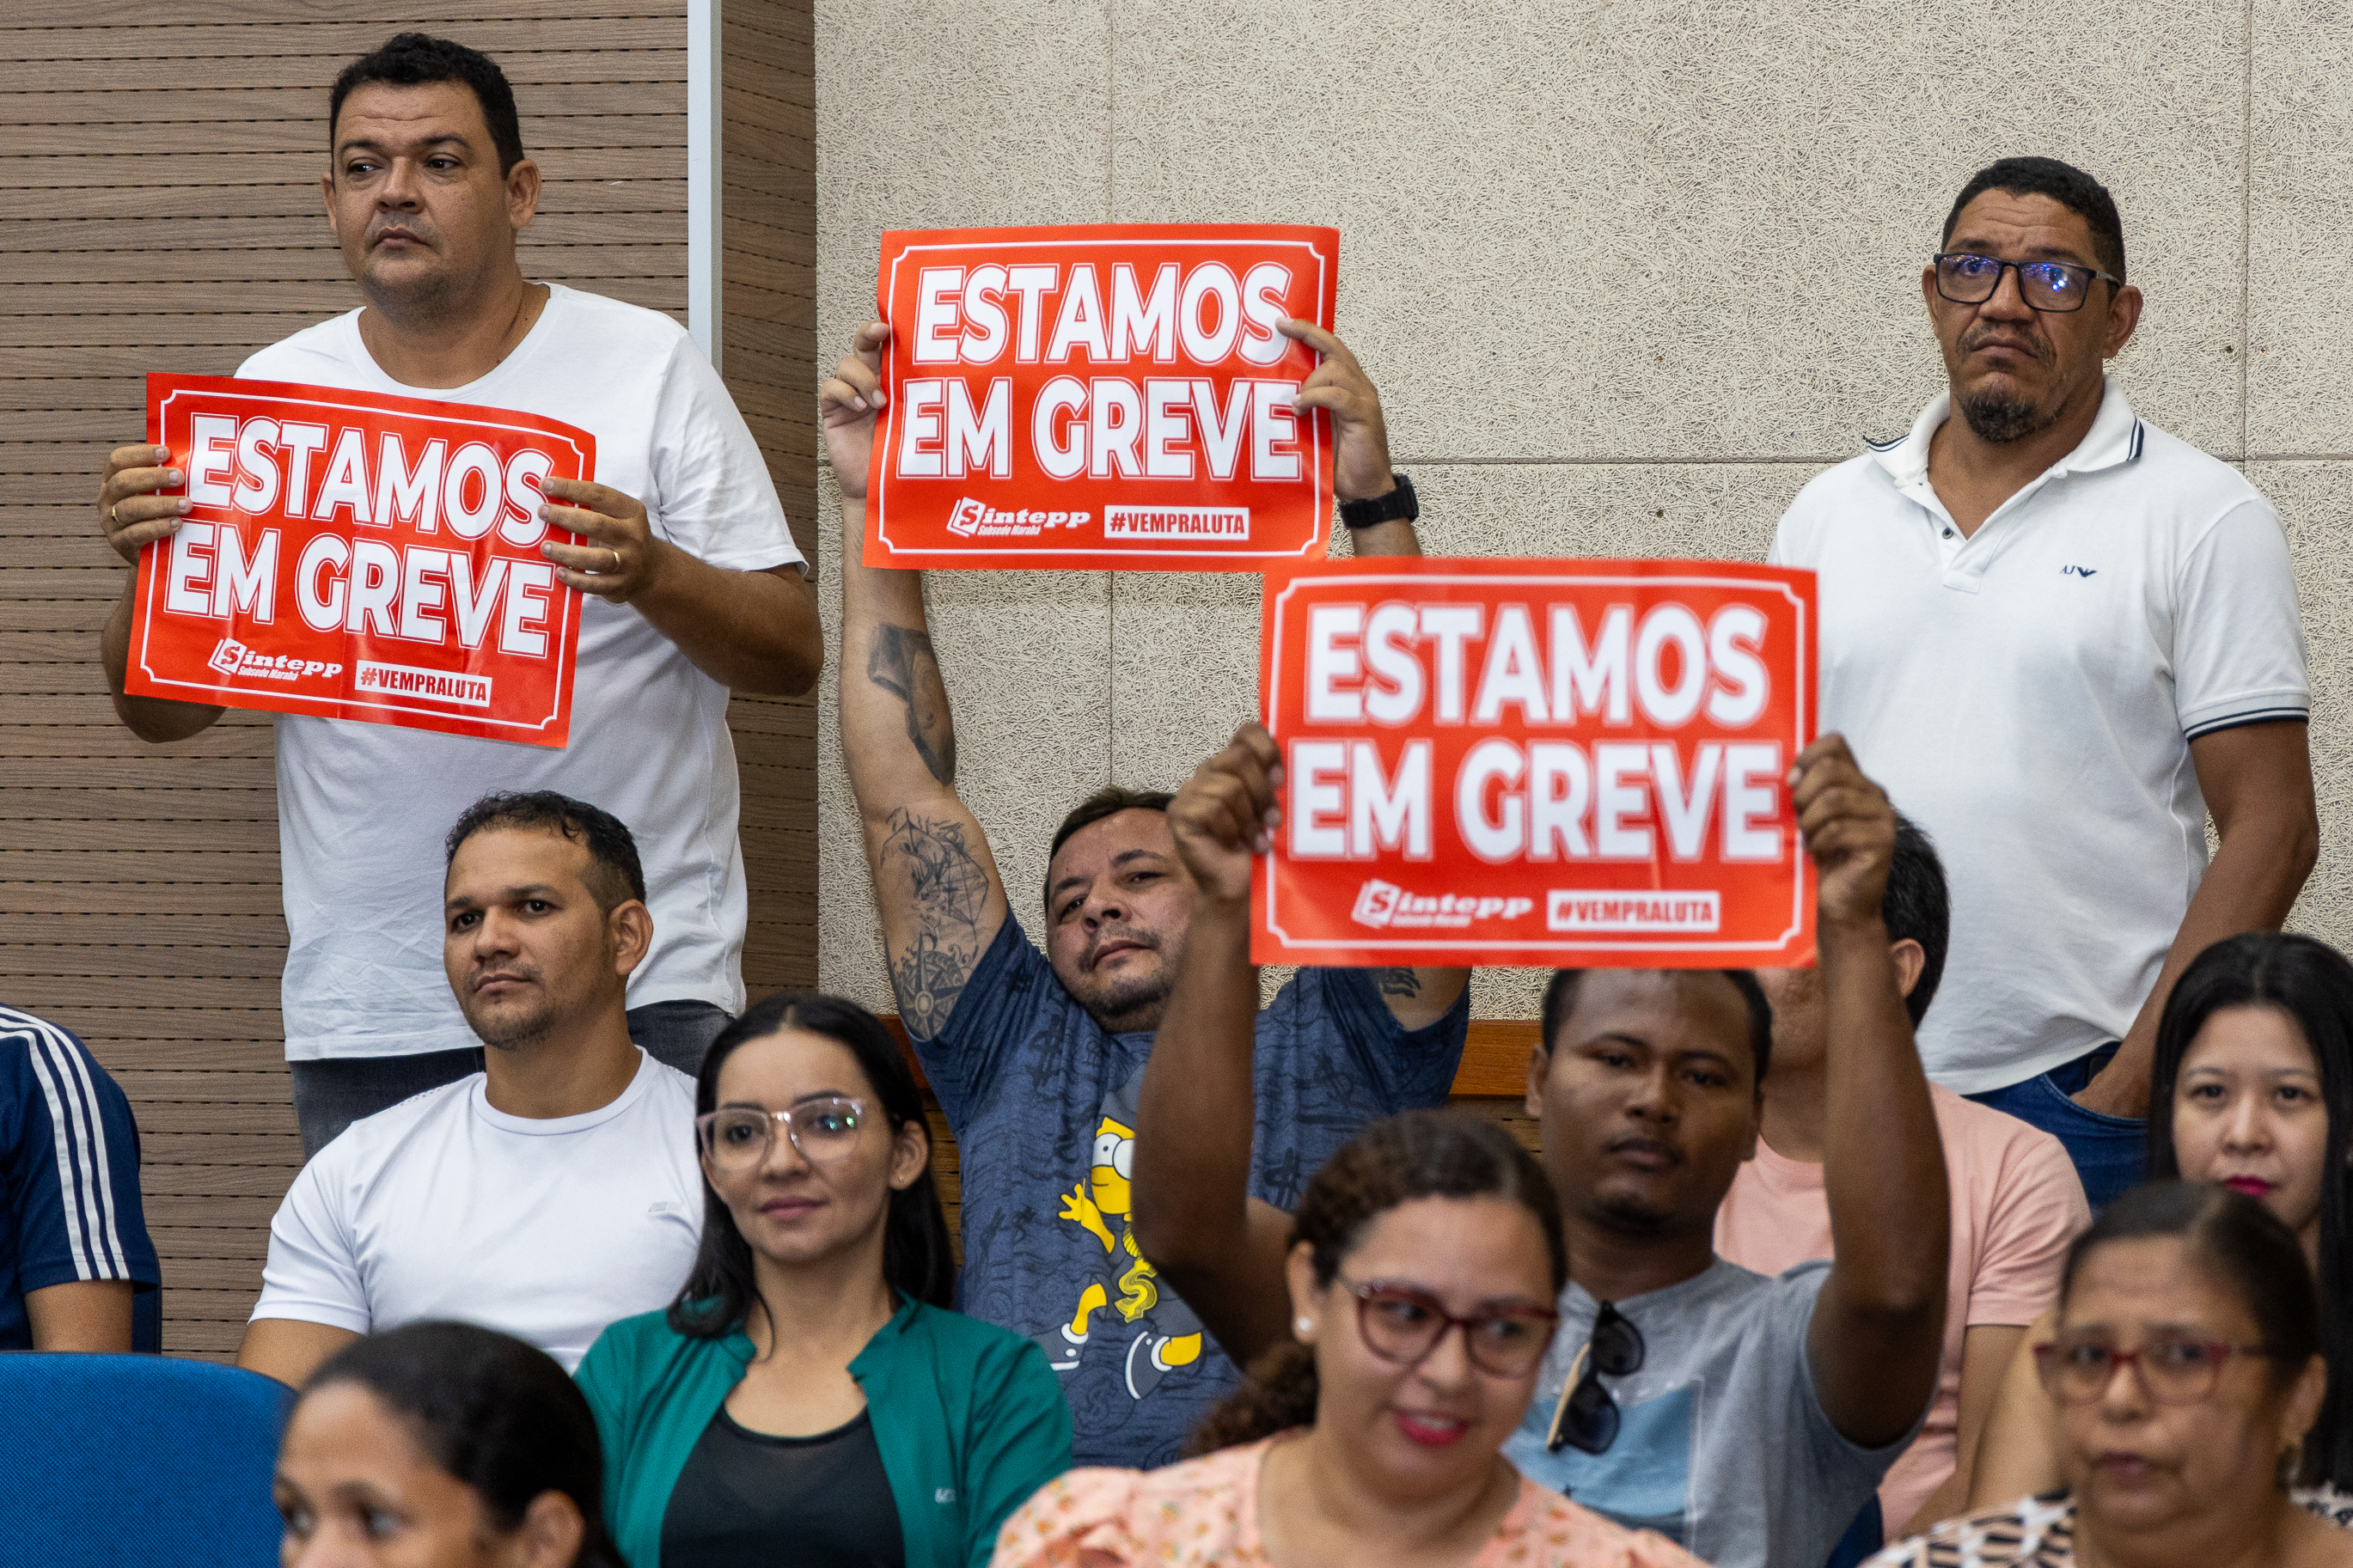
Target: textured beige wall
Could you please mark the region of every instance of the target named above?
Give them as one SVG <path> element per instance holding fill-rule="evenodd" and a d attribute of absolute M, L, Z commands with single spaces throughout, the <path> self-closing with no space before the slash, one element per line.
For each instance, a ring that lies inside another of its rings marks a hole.
<path fill-rule="evenodd" d="M 1415 475 L 1432 553 L 1762 555 L 1779 511 L 1810 474 L 1905 427 L 1941 381 L 1915 280 L 1958 184 L 1997 156 L 2042 152 L 2079 162 L 2116 193 L 2147 312 L 2115 374 L 2146 417 L 2246 469 L 2281 507 L 2299 561 L 2317 700 L 2314 739 L 2326 843 L 2298 923 L 2338 941 L 2353 934 L 2352 799 L 2342 781 L 2352 625 L 2343 582 L 2353 557 L 2353 300 L 2342 285 L 2353 180 L 2353 15 L 2322 0 L 2086 0 L 2072 8 L 1890 0 L 1548 4 L 1163 0 L 818 0 L 819 341 L 828 363 L 871 309 L 878 236 L 884 227 L 1026 222 L 1231 220 L 1335 223 L 1344 234 L 1338 324 L 1384 392 L 1397 461 Z M 1066 805 L 1102 782 L 1171 786 L 1254 705 L 1255 578 L 1012 574 L 935 576 L 930 603 L 958 716 L 962 782 L 1025 913 L 1034 910 L 1046 839 Z M 821 973 L 826 985 L 890 1005 L 828 694 L 824 731 Z M 1528 975 L 1482 974 L 1473 1009 L 1485 1017 L 1532 1012 Z"/>

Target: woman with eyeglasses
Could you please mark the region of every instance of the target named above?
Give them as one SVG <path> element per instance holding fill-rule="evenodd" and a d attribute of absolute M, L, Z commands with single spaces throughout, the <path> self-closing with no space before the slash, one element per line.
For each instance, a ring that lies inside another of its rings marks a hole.
<path fill-rule="evenodd" d="M 1358 1563 L 1649 1568 L 1690 1568 L 1694 1560 L 1659 1536 L 1626 1531 L 1521 1478 L 1498 1451 L 1527 1408 L 1557 1318 L 1553 1304 L 1567 1273 L 1557 1202 L 1543 1169 L 1501 1128 L 1459 1114 L 1419 1110 L 1377 1122 L 1344 1147 L 1311 1182 L 1291 1224 L 1286 1268 L 1293 1338 L 1265 1352 L 1193 1437 L 1199 1458 L 1156 1471 L 1079 1469 L 1050 1485 L 1008 1521 L 996 1553 L 998 1568 L 1126 1568 L 1176 1562 L 1235 1565 Z"/>
<path fill-rule="evenodd" d="M 2259 1201 L 2225 1186 L 2175 1181 L 2143 1185 L 2106 1207 L 2069 1251 L 2054 1331 L 2031 1347 L 2038 1377 L 2056 1407 L 2057 1458 L 2063 1489 L 1948 1521 L 1874 1557 L 1869 1568 L 2072 1568 L 2078 1563 L 2111 1568 L 2332 1568 L 2353 1562 L 2353 1535 L 2325 1523 L 2291 1499 L 2289 1486 L 2328 1384 L 2314 1279 L 2295 1235 Z"/>
<path fill-rule="evenodd" d="M 2295 1234 L 2319 1282 L 2321 1345 L 2329 1368 L 2327 1391 L 2295 1479 L 2304 1506 L 2342 1525 L 2353 1521 L 2353 963 L 2326 943 L 2301 935 L 2253 931 L 2214 943 L 2186 970 L 2163 1011 L 2154 1060 L 2147 1154 L 2150 1174 L 2223 1184 L 2258 1199 Z M 1978 1450 L 1969 1504 L 1981 1508 L 2057 1485 L 2058 1468 L 2052 1404 L 2023 1351 L 1997 1394 Z M 2029 1330 L 2028 1343 L 2050 1337 L 2046 1321 Z"/>
<path fill-rule="evenodd" d="M 1056 1376 L 1029 1340 L 949 1311 L 955 1273 L 944 1215 L 929 1170 L 930 1139 L 913 1077 L 881 1021 L 853 1002 L 789 993 L 757 1003 L 714 1040 L 699 1074 L 695 1126 L 707 1195 L 700 1257 L 670 1308 L 616 1323 L 596 1342 L 577 1373 L 606 1443 L 607 1510 L 614 1535 L 634 1568 L 970 1568 L 987 1562 L 999 1524 L 1018 1503 L 1070 1465 L 1071 1425 Z"/>

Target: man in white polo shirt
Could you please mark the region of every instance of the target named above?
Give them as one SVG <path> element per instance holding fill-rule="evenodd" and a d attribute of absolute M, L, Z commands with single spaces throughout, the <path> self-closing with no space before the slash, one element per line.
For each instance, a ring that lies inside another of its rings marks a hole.
<path fill-rule="evenodd" d="M 2134 332 L 2142 295 L 2126 282 L 2121 225 L 2109 193 L 2087 174 L 2056 160 L 2017 157 L 1984 169 L 1960 193 L 1922 288 L 1950 382 L 1904 437 L 1817 476 L 1783 517 L 1769 559 L 1820 572 L 1822 729 L 1846 734 L 1862 766 L 1942 845 L 1952 882 L 1953 942 L 1939 1005 L 1918 1037 L 1932 1078 L 2055 1133 L 2067 1147 L 2095 1207 L 2137 1180 L 2156 1022 L 2176 975 L 2211 942 L 2282 922 L 2317 855 L 2317 827 L 2306 740 L 2309 696 L 2290 557 L 2276 512 L 2240 473 L 2139 420 L 2103 370 Z M 2210 866 L 2203 827 L 2211 812 L 2221 842 Z"/>
<path fill-rule="evenodd" d="M 649 949 L 653 933 L 636 845 L 617 817 L 585 803 L 546 793 L 484 796 L 449 831 L 442 948 L 448 984 L 485 1049 L 485 1069 L 357 1121 L 304 1166 L 274 1218 L 262 1289 L 237 1363 L 298 1386 L 329 1355 L 359 1335 L 425 1319 L 460 1319 L 516 1334 L 572 1368 L 607 1323 L 669 1304 L 688 1275 L 699 1241 L 703 1196 L 693 1137 L 695 1083 L 632 1043 L 624 1005 L 628 977 Z"/>

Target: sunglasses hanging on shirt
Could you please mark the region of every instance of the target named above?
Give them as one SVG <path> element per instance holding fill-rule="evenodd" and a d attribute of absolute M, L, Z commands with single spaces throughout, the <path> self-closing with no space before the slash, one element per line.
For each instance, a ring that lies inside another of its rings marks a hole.
<path fill-rule="evenodd" d="M 1547 1436 L 1546 1452 L 1556 1453 L 1566 1445 L 1595 1456 L 1606 1452 L 1617 1439 L 1621 1423 L 1621 1411 L 1611 1393 L 1600 1383 L 1601 1376 L 1623 1377 L 1641 1369 L 1647 1350 L 1639 1330 L 1608 1301 L 1601 1301 L 1591 1334 L 1571 1368 Z"/>

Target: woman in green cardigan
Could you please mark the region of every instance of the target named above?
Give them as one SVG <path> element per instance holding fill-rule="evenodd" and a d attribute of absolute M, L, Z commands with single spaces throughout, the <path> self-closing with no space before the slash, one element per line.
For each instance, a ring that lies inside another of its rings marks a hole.
<path fill-rule="evenodd" d="M 596 1342 L 577 1372 L 606 1447 L 606 1508 L 613 1534 L 632 1568 L 983 1568 L 1005 1517 L 1071 1463 L 1071 1424 L 1057 1378 L 1029 1340 L 947 1310 L 955 1278 L 944 1215 L 931 1176 L 929 1134 L 917 1086 L 890 1035 L 871 1013 L 842 998 L 788 993 L 758 1003 L 714 1040 L 699 1075 L 696 1127 L 707 1195 L 699 1258 L 672 1306 L 613 1324 Z"/>

